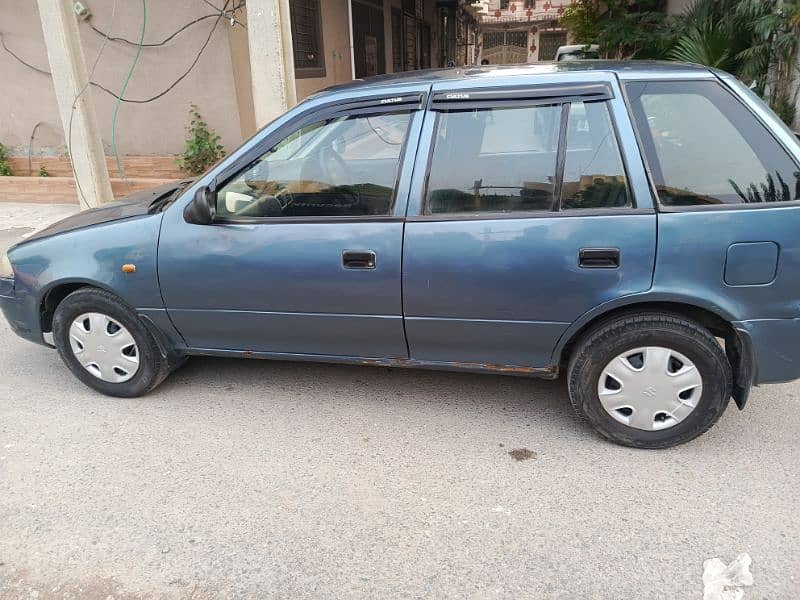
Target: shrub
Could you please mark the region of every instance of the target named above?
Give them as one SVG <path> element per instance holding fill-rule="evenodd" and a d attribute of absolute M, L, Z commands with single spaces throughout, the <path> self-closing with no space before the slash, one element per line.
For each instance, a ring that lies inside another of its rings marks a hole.
<path fill-rule="evenodd" d="M 12 174 L 7 158 L 7 152 L 5 146 L 2 144 L 0 144 L 0 176 L 11 176 Z"/>
<path fill-rule="evenodd" d="M 225 155 L 224 147 L 220 143 L 220 136 L 204 121 L 195 104 L 191 104 L 189 109 L 190 123 L 187 129 L 188 136 L 186 140 L 186 147 L 184 153 L 177 158 L 177 163 L 180 168 L 194 175 L 199 175 Z"/>

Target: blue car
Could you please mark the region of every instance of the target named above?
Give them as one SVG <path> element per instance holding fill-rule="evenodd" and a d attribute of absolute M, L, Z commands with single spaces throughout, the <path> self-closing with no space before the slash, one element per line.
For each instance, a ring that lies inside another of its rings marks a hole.
<path fill-rule="evenodd" d="M 609 440 L 634 447 L 663 448 L 691 440 L 711 427 L 732 399 L 743 410 L 752 386 L 800 378 L 800 146 L 792 134 L 754 94 L 728 74 L 701 67 L 668 63 L 579 61 L 553 65 L 423 71 L 354 82 L 316 94 L 274 121 L 202 176 L 67 218 L 10 249 L 0 267 L 0 306 L 17 335 L 55 348 L 77 378 L 105 395 L 131 397 L 148 393 L 191 355 L 333 362 L 467 371 L 554 378 L 565 372 L 571 401 L 578 414 Z"/>

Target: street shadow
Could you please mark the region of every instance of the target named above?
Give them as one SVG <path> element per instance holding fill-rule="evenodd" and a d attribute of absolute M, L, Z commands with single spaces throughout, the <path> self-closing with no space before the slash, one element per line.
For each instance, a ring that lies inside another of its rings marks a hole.
<path fill-rule="evenodd" d="M 403 403 L 405 408 L 417 408 L 424 411 L 444 405 L 455 411 L 479 410 L 483 417 L 504 416 L 552 423 L 558 428 L 583 429 L 575 418 L 568 396 L 566 383 L 563 377 L 555 381 L 526 377 L 399 368 L 282 361 L 192 357 L 185 366 L 170 376 L 151 396 L 167 402 L 174 393 L 192 388 L 201 389 L 221 397 L 251 395 L 254 402 L 268 402 L 272 392 L 284 395 L 296 390 L 298 404 L 305 401 L 319 403 L 321 398 L 331 401 L 345 399 L 369 404 L 371 408 L 384 404 Z"/>

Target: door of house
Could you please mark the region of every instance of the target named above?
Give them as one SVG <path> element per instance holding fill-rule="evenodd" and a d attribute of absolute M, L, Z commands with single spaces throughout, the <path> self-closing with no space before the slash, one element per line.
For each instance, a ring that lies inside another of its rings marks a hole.
<path fill-rule="evenodd" d="M 567 33 L 559 30 L 554 32 L 541 32 L 539 36 L 539 46 L 538 61 L 554 61 L 558 48 L 566 44 L 567 40 Z"/>
<path fill-rule="evenodd" d="M 358 79 L 385 73 L 385 40 L 382 2 L 373 0 L 353 0 L 352 5 L 353 32 L 355 75 Z"/>

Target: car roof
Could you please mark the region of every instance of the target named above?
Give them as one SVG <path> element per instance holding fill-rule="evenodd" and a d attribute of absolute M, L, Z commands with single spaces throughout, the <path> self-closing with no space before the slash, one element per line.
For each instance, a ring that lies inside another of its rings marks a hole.
<path fill-rule="evenodd" d="M 593 60 L 582 60 L 529 64 L 507 65 L 482 65 L 436 69 L 419 70 L 375 76 L 329 87 L 321 92 L 335 92 L 365 90 L 399 84 L 415 84 L 478 81 L 485 85 L 495 79 L 503 79 L 503 84 L 507 83 L 510 77 L 530 78 L 539 75 L 550 75 L 562 73 L 597 72 L 615 73 L 625 78 L 655 78 L 709 75 L 714 71 L 706 66 L 678 62 L 629 60 L 625 61 Z"/>
<path fill-rule="evenodd" d="M 557 48 L 557 53 L 568 52 L 579 50 L 598 51 L 600 46 L 597 44 L 575 44 L 573 45 L 564 45 Z"/>

